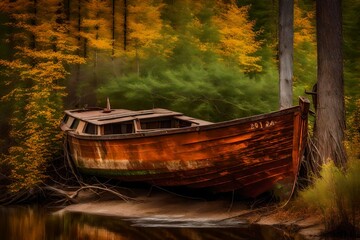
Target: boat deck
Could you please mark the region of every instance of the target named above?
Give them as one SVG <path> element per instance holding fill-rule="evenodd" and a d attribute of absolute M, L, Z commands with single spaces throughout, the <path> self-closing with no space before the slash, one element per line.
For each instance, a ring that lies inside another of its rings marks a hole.
<path fill-rule="evenodd" d="M 95 108 L 91 109 L 81 109 L 71 110 L 65 111 L 66 114 L 77 119 L 97 125 L 102 125 L 112 123 L 117 123 L 130 121 L 138 119 L 150 119 L 166 117 L 175 117 L 181 120 L 194 122 L 200 125 L 212 124 L 208 121 L 198 119 L 191 117 L 185 116 L 181 113 L 172 111 L 165 109 L 160 108 L 156 108 L 149 110 L 142 110 L 136 111 L 124 109 L 113 109 L 107 112 L 100 108 Z"/>

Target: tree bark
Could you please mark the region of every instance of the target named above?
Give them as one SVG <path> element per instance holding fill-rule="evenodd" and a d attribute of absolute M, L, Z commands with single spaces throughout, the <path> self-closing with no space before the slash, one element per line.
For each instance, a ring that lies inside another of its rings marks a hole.
<path fill-rule="evenodd" d="M 116 2 L 115 1 L 117 0 L 112 0 L 112 61 L 115 54 L 115 6 Z"/>
<path fill-rule="evenodd" d="M 31 26 L 35 27 L 37 23 L 37 12 L 38 4 L 37 0 L 33 0 L 32 3 L 32 12 L 33 16 L 31 20 L 30 21 Z M 35 50 L 36 48 L 36 37 L 34 33 L 30 32 L 30 49 Z M 31 64 L 34 65 L 36 65 L 35 64 L 34 60 L 31 60 Z"/>
<path fill-rule="evenodd" d="M 294 0 L 280 0 L 279 3 L 279 78 L 280 76 L 279 85 L 279 105 L 280 109 L 288 108 L 292 106 L 292 101 L 293 93 L 292 89 L 293 67 L 293 29 L 294 7 Z"/>
<path fill-rule="evenodd" d="M 71 4 L 70 0 L 67 0 L 64 7 L 65 7 L 66 18 L 67 22 L 70 22 L 71 8 Z"/>
<path fill-rule="evenodd" d="M 123 27 L 124 39 L 124 51 L 126 51 L 127 45 L 127 0 L 124 0 L 124 23 Z"/>
<path fill-rule="evenodd" d="M 343 78 L 343 64 L 342 41 L 342 27 L 341 4 L 341 0 L 322 0 L 316 2 L 317 38 L 318 69 L 317 98 L 317 105 L 316 130 L 315 134 L 316 140 L 316 145 L 318 152 L 318 162 L 323 163 L 333 160 L 337 166 L 345 166 L 346 162 L 346 156 L 343 143 L 344 139 L 345 121 L 344 87 Z"/>

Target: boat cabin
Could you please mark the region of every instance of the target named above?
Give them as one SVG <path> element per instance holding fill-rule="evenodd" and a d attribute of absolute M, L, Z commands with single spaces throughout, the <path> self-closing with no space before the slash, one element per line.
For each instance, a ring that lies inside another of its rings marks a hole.
<path fill-rule="evenodd" d="M 62 128 L 65 130 L 71 130 L 81 135 L 103 135 L 124 134 L 128 134 L 163 130 L 189 127 L 210 124 L 212 123 L 186 116 L 181 113 L 175 112 L 165 109 L 157 108 L 149 110 L 135 111 L 120 109 L 113 109 L 105 111 L 104 109 L 98 108 L 90 108 L 88 109 L 78 109 L 65 111 L 65 115 L 62 122 Z"/>

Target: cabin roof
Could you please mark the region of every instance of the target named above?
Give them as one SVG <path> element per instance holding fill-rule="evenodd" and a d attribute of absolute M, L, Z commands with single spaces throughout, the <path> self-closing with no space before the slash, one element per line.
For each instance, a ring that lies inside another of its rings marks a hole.
<path fill-rule="evenodd" d="M 124 109 L 113 109 L 109 112 L 104 111 L 104 109 L 98 108 L 93 108 L 91 109 L 81 109 L 69 110 L 65 111 L 66 114 L 75 118 L 97 125 L 102 125 L 111 123 L 115 123 L 131 121 L 137 119 L 146 119 L 166 117 L 176 117 L 180 119 L 185 120 L 196 122 L 200 124 L 208 124 L 212 122 L 209 122 L 185 116 L 181 113 L 172 111 L 165 109 L 160 108 L 156 108 L 148 110 L 142 110 L 136 111 Z"/>

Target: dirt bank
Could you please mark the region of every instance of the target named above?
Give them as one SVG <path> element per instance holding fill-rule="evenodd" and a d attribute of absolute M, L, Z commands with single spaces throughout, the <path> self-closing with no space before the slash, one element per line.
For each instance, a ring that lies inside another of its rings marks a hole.
<path fill-rule="evenodd" d="M 251 209 L 249 202 L 234 200 L 230 197 L 213 200 L 208 200 L 197 198 L 188 198 L 164 192 L 156 192 L 148 196 L 144 193 L 137 193 L 135 200 L 127 202 L 119 200 L 102 200 L 92 201 L 71 205 L 58 212 L 81 212 L 100 215 L 117 216 L 126 219 L 146 219 L 148 223 L 158 220 L 162 222 L 190 222 L 194 224 L 205 224 L 215 223 L 214 227 L 220 224 L 224 224 L 228 226 L 241 223 L 253 223 L 273 226 L 285 230 L 291 234 L 300 234 L 308 239 L 319 239 L 323 227 L 320 217 L 314 216 L 305 216 L 301 215 L 293 216 L 281 209 L 270 206 Z"/>

